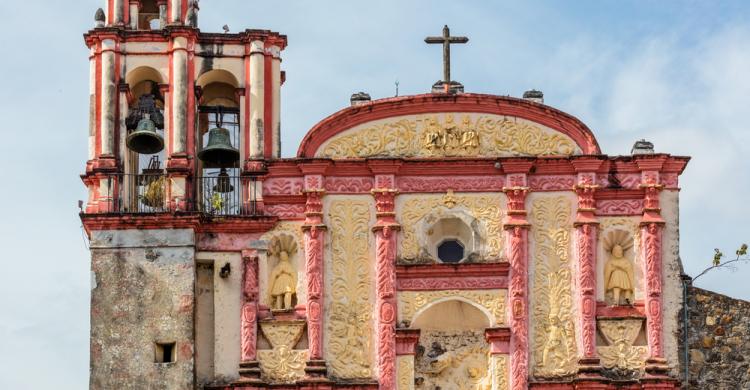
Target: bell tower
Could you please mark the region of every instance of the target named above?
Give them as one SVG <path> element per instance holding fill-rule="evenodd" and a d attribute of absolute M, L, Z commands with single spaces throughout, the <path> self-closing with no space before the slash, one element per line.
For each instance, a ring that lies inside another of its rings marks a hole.
<path fill-rule="evenodd" d="M 95 13 L 95 28 L 84 35 L 90 54 L 90 121 L 88 162 L 84 179 L 90 191 L 86 212 L 105 212 L 122 211 L 133 201 L 121 191 L 138 179 L 128 175 L 165 175 L 165 198 L 162 208 L 174 211 L 187 211 L 202 199 L 195 194 L 201 184 L 200 177 L 229 176 L 240 186 L 252 181 L 240 178 L 256 173 L 263 161 L 280 157 L 280 89 L 284 79 L 280 54 L 286 45 L 286 36 L 266 30 L 247 30 L 237 33 L 203 33 L 197 28 L 199 5 L 197 0 L 107 0 L 104 8 Z M 261 182 L 253 179 L 253 194 L 238 200 L 244 208 L 249 202 L 263 202 L 260 197 L 254 197 Z"/>
<path fill-rule="evenodd" d="M 207 33 L 198 29 L 199 0 L 101 0 L 104 4 L 94 13 L 94 27 L 84 34 L 90 61 L 89 151 L 82 179 L 89 195 L 80 215 L 91 241 L 92 286 L 91 315 L 91 389 L 132 388 L 193 388 L 216 377 L 232 378 L 238 372 L 239 360 L 215 363 L 212 340 L 232 338 L 199 323 L 214 313 L 197 298 L 196 281 L 202 276 L 227 278 L 227 286 L 241 278 L 242 260 L 228 260 L 214 268 L 213 261 L 222 256 L 199 259 L 198 233 L 220 232 L 243 235 L 269 228 L 276 221 L 264 211 L 263 188 L 268 164 L 280 158 L 280 90 L 285 77 L 281 69 L 281 53 L 288 43 L 285 36 L 272 31 L 253 29 Z"/>

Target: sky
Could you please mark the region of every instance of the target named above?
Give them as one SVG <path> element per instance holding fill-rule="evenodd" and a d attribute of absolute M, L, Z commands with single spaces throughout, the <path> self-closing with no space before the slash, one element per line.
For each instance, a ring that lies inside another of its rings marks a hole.
<path fill-rule="evenodd" d="M 453 48 L 452 75 L 470 92 L 517 96 L 532 88 L 544 91 L 546 103 L 578 117 L 594 131 L 605 154 L 628 154 L 634 141 L 643 137 L 653 142 L 657 151 L 693 157 L 681 179 L 681 255 L 687 274 L 696 275 L 710 264 L 715 247 L 730 256 L 741 243 L 750 241 L 748 197 L 750 160 L 743 153 L 750 143 L 747 118 L 750 95 L 750 3 L 743 1 L 470 1 L 382 0 L 378 1 L 202 0 L 199 26 L 205 32 L 217 32 L 225 23 L 235 32 L 248 28 L 270 29 L 288 35 L 289 47 L 282 53 L 287 77 L 282 96 L 283 156 L 293 157 L 303 136 L 319 120 L 348 105 L 350 94 L 364 90 L 374 98 L 393 97 L 397 80 L 401 95 L 424 93 L 441 77 L 441 50 L 423 43 L 424 36 L 440 34 L 443 24 L 449 24 L 454 35 L 469 35 L 470 43 Z M 92 26 L 94 12 L 106 0 L 5 0 L 0 2 L 0 74 L 4 77 L 0 92 L 0 167 L 0 212 L 0 246 L 3 255 L 0 276 L 0 388 L 27 389 L 37 388 L 80 389 L 87 388 L 90 277 L 88 252 L 78 216 L 77 201 L 86 197 L 79 175 L 84 171 L 88 114 L 88 58 L 81 34 Z M 750 263 L 734 270 L 714 271 L 695 282 L 697 286 L 750 300 Z"/>

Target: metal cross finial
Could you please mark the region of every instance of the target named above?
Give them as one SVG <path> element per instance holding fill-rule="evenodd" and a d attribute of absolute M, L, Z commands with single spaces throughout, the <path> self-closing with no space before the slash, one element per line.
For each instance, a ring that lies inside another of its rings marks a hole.
<path fill-rule="evenodd" d="M 454 37 L 450 36 L 450 32 L 449 28 L 446 24 L 443 29 L 443 35 L 439 37 L 428 37 L 424 39 L 427 44 L 443 44 L 443 80 L 445 84 L 450 84 L 451 80 L 450 69 L 450 44 L 463 44 L 468 42 L 470 38 L 461 36 Z"/>

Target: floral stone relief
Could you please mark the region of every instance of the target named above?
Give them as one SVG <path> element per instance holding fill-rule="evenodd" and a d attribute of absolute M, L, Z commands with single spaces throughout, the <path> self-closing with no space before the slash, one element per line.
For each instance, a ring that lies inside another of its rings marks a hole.
<path fill-rule="evenodd" d="M 329 222 L 331 238 L 330 247 L 330 269 L 331 275 L 329 285 L 326 289 L 330 293 L 329 303 L 330 307 L 327 311 L 326 353 L 331 375 L 336 378 L 349 379 L 360 379 L 371 378 L 373 374 L 372 360 L 373 312 L 371 298 L 373 273 L 370 261 L 370 238 L 372 234 L 370 230 L 371 204 L 368 200 L 336 199 L 331 202 L 329 209 Z"/>
<path fill-rule="evenodd" d="M 543 378 L 557 378 L 572 375 L 577 371 L 577 352 L 571 291 L 572 283 L 570 255 L 571 208 L 572 204 L 569 198 L 562 196 L 540 197 L 533 201 L 531 217 L 532 226 L 531 230 L 534 242 L 532 257 L 534 274 L 532 294 L 533 300 L 533 330 L 534 338 L 532 354 L 532 360 L 534 364 L 534 375 Z"/>
<path fill-rule="evenodd" d="M 408 116 L 366 124 L 345 132 L 332 138 L 317 151 L 316 157 L 342 158 L 347 157 L 380 157 L 393 156 L 416 157 L 486 156 L 532 156 L 555 155 L 566 156 L 581 153 L 580 148 L 571 138 L 559 132 L 519 118 L 494 115 L 486 115 L 467 113 L 446 113 L 428 115 Z"/>
<path fill-rule="evenodd" d="M 504 202 L 501 194 L 476 195 L 472 194 L 455 194 L 451 190 L 443 195 L 402 196 L 406 201 L 398 205 L 397 212 L 402 229 L 399 252 L 399 261 L 405 263 L 417 263 L 434 261 L 420 246 L 420 242 L 427 241 L 423 237 L 420 241 L 420 235 L 427 235 L 430 231 L 419 231 L 420 221 L 427 217 L 449 216 L 459 212 L 467 214 L 480 222 L 484 237 L 480 237 L 485 249 L 484 259 L 501 259 L 503 246 L 502 233 L 502 221 L 503 213 L 501 206 Z"/>
<path fill-rule="evenodd" d="M 603 366 L 619 377 L 632 377 L 636 375 L 643 369 L 648 350 L 647 345 L 634 345 L 643 326 L 643 319 L 637 318 L 628 319 L 598 320 L 598 326 L 600 331 L 608 345 L 596 347 L 601 360 Z"/>
<path fill-rule="evenodd" d="M 259 324 L 263 334 L 272 346 L 272 350 L 257 350 L 257 356 L 260 363 L 262 374 L 265 379 L 273 383 L 292 383 L 304 377 L 304 370 L 307 354 L 307 350 L 295 350 L 294 346 L 298 343 L 303 333 L 305 325 L 305 321 L 264 321 Z"/>

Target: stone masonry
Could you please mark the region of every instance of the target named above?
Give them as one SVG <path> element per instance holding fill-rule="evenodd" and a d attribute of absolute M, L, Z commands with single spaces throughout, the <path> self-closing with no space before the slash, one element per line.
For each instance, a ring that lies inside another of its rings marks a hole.
<path fill-rule="evenodd" d="M 683 388 L 696 389 L 729 390 L 750 389 L 750 327 L 750 302 L 732 298 L 713 292 L 689 286 L 688 295 L 689 308 L 688 331 L 689 372 L 690 380 Z M 681 360 L 684 360 L 684 348 L 681 352 Z"/>

